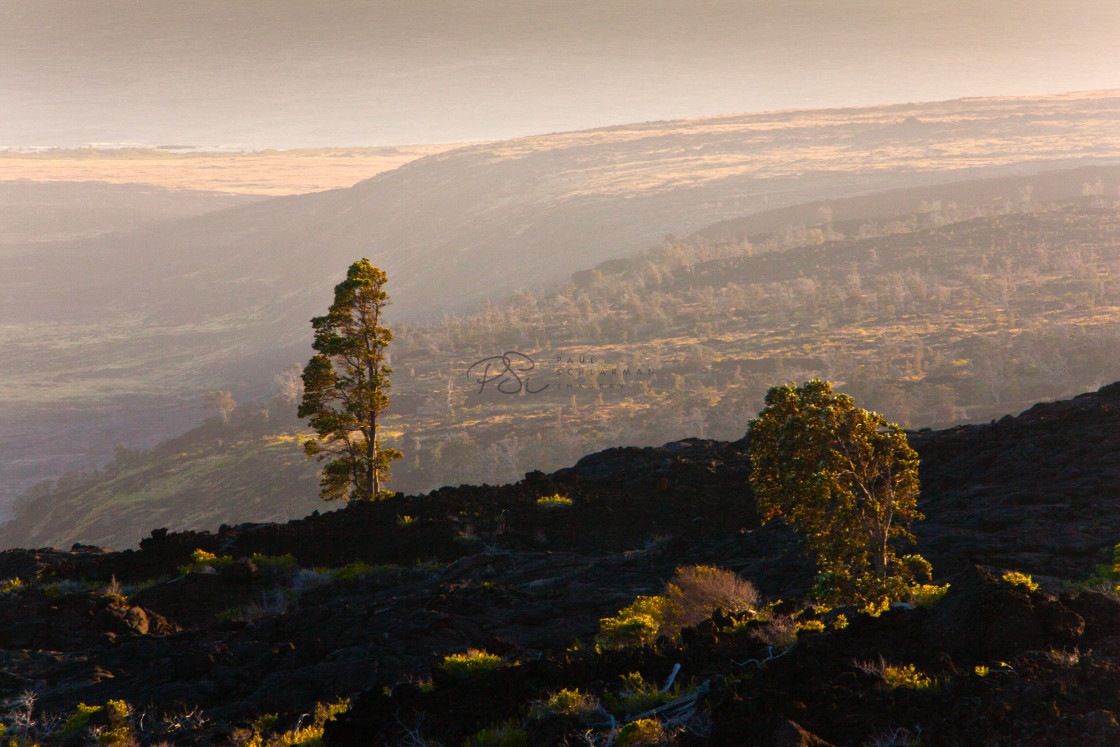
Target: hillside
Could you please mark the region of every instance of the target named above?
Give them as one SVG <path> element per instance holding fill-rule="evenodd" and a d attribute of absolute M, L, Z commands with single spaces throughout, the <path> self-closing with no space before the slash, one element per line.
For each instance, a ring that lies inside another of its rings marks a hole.
<path fill-rule="evenodd" d="M 76 542 L 114 548 L 134 547 L 156 525 L 178 530 L 208 528 L 251 521 L 287 521 L 324 507 L 318 496 L 317 464 L 305 457 L 301 442 L 308 434 L 303 424 L 295 419 L 292 403 L 276 401 L 269 408 L 241 407 L 228 424 L 213 416 L 201 426 L 146 451 L 118 445 L 113 460 L 99 470 L 69 473 L 55 483 L 41 483 L 23 494 L 14 507 L 15 518 L 0 527 L 0 547 L 29 546 L 69 547 Z"/>
<path fill-rule="evenodd" d="M 37 466 L 19 474 L 21 483 L 108 458 L 114 440 L 90 438 L 89 431 L 124 433 L 127 445 L 150 444 L 198 422 L 193 399 L 213 387 L 263 399 L 273 372 L 306 355 L 309 316 L 319 312 L 341 270 L 366 254 L 389 274 L 395 323 L 427 321 L 519 289 L 539 289 L 604 260 L 632 255 L 671 233 L 683 236 L 718 221 L 797 203 L 1006 174 L 1023 174 L 1114 159 L 1120 154 L 1116 91 L 1023 98 L 980 99 L 848 109 L 778 112 L 632 125 L 474 145 L 410 162 L 346 189 L 281 198 L 111 237 L 12 249 L 0 257 L 0 343 L 8 353 L 0 364 L 4 427 L 13 461 L 34 458 L 30 445 L 63 428 L 76 435 L 54 472 Z M 42 376 L 45 370 L 66 370 L 66 376 Z"/>
<path fill-rule="evenodd" d="M 1120 303 L 1120 219 L 1113 201 L 1079 192 L 1117 178 L 1115 169 L 1080 169 L 1031 180 L 966 183 L 972 193 L 1028 193 L 1061 183 L 1079 195 L 1068 202 L 1006 201 L 978 208 L 927 200 L 924 210 L 883 223 L 834 216 L 857 212 L 860 200 L 837 202 L 832 221 L 720 241 L 669 241 L 656 249 L 580 272 L 547 294 L 519 294 L 467 317 L 449 317 L 434 325 L 397 327 L 391 351 L 395 371 L 384 438 L 407 455 L 394 467 L 393 489 L 413 494 L 451 483 L 504 483 L 534 469 L 552 471 L 576 460 L 584 451 L 620 444 L 647 446 L 685 435 L 731 439 L 741 436 L 769 385 L 820 376 L 837 382 L 860 402 L 911 428 L 986 421 L 1120 376 L 1114 319 Z M 115 465 L 39 488 L 19 502 L 17 520 L 0 530 L 1 546 L 90 543 L 119 548 L 134 546 L 152 524 L 201 530 L 252 518 L 245 507 L 286 519 L 313 508 L 314 499 L 291 492 L 295 484 L 312 485 L 314 465 L 302 457 L 291 433 L 299 428 L 289 403 L 273 402 L 267 423 L 245 405 L 228 426 L 205 427 L 177 441 L 142 457 L 120 476 Z M 519 378 L 479 383 L 479 360 L 513 349 L 537 369 L 522 376 L 527 389 L 517 396 Z M 126 495 L 128 511 L 113 510 L 114 522 L 97 521 Z M 273 470 L 278 448 L 293 472 Z M 185 470 L 196 476 L 188 488 L 174 478 Z M 69 518 L 63 525 L 50 519 L 60 510 Z M 221 467 L 232 462 L 241 466 L 223 475 Z"/>
<path fill-rule="evenodd" d="M 155 187 L 139 184 L 114 184 L 80 181 L 72 176 L 68 180 L 49 183 L 11 178 L 12 171 L 5 169 L 0 184 L 0 255 L 12 248 L 26 251 L 29 244 L 70 240 L 146 228 L 171 219 L 199 215 L 239 205 L 251 204 L 259 199 L 251 196 L 226 194 L 205 190 Z M 0 151 L 0 164 L 5 155 Z"/>
<path fill-rule="evenodd" d="M 1071 400 L 1037 405 L 1018 418 L 913 435 L 923 463 L 917 550 L 933 562 L 936 582 L 950 584 L 942 598 L 872 616 L 852 608 L 826 610 L 803 605 L 809 574 L 788 529 L 758 525 L 748 487 L 747 443 L 687 440 L 652 449 L 618 448 L 587 456 L 570 468 L 499 487 L 461 487 L 349 507 L 287 523 L 225 527 L 218 534 L 153 532 L 138 551 L 107 553 L 85 546 L 69 552 L 13 550 L 0 554 L 0 577 L 9 579 L 0 598 L 0 697 L 15 698 L 34 683 L 35 696 L 10 701 L 7 725 L 45 745 L 61 743 L 65 718 L 73 745 L 109 732 L 178 744 L 250 744 L 255 735 L 293 734 L 309 724 L 314 704 L 351 700 L 325 728 L 326 744 L 399 745 L 418 740 L 454 746 L 491 728 L 535 745 L 606 744 L 645 709 L 675 736 L 665 743 L 688 745 L 774 744 L 859 745 L 918 739 L 937 745 L 1115 743 L 1115 687 L 1120 684 L 1120 601 L 1113 595 L 1073 587 L 1110 560 L 1119 532 L 1120 383 Z M 603 619 L 644 594 L 656 593 L 679 566 L 699 563 L 731 569 L 757 586 L 765 602 L 784 600 L 757 619 L 719 614 L 649 646 L 597 652 L 593 640 Z M 469 648 L 489 650 L 504 664 L 490 672 L 459 676 L 440 662 Z M 547 703 L 563 688 L 596 698 L 584 713 Z M 557 492 L 573 500 L 567 508 L 543 508 L 536 500 Z M 1040 589 L 1002 577 L 1007 569 L 1032 574 Z M 679 664 L 678 687 L 652 698 Z M 79 701 L 87 706 L 85 720 L 74 720 Z"/>
<path fill-rule="evenodd" d="M 134 147 L 15 150 L 0 150 L 0 166 L 5 182 L 29 180 L 41 184 L 77 182 L 155 187 L 172 190 L 189 190 L 263 196 L 292 195 L 347 187 L 421 157 L 459 147 L 455 145 L 406 145 L 375 148 L 312 148 L 258 151 L 216 150 L 188 147 L 138 148 Z"/>

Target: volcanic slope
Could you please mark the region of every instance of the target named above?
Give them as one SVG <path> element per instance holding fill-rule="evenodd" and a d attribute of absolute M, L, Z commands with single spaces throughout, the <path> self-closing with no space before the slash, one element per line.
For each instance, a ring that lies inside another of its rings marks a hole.
<path fill-rule="evenodd" d="M 1120 605 L 1115 596 L 1071 587 L 1110 561 L 1120 530 L 1120 382 L 1068 401 L 1040 404 L 1016 418 L 911 436 L 923 459 L 918 550 L 933 562 L 936 580 L 951 584 L 941 599 L 872 616 L 852 608 L 824 611 L 800 603 L 812 575 L 787 528 L 758 525 L 747 483 L 747 443 L 688 440 L 654 448 L 607 449 L 551 475 L 533 473 L 514 486 L 445 488 L 424 496 L 404 496 L 278 525 L 226 527 L 216 534 L 154 532 L 138 552 L 107 553 L 83 546 L 69 552 L 13 550 L 0 554 L 0 578 L 8 578 L 0 602 L 0 696 L 14 698 L 33 686 L 37 697 L 13 702 L 5 721 L 48 745 L 61 741 L 59 723 L 82 704 L 108 704 L 66 734 L 73 744 L 111 727 L 143 738 L 195 744 L 290 732 L 313 705 L 350 696 L 350 711 L 325 724 L 327 744 L 401 745 L 414 738 L 455 745 L 502 730 L 527 744 L 576 744 L 585 734 L 604 744 L 615 727 L 669 731 L 675 744 L 863 744 L 888 737 L 927 740 L 938 745 L 1115 744 L 1120 661 Z M 718 615 L 652 646 L 597 652 L 592 640 L 602 618 L 614 615 L 639 595 L 657 593 L 677 567 L 700 563 L 731 569 L 756 585 L 766 600 L 785 600 L 758 617 Z M 465 677 L 440 664 L 447 655 L 474 648 L 500 656 L 502 667 Z M 595 699 L 582 713 L 548 703 L 563 688 Z M 571 499 L 568 507 L 543 507 L 538 499 L 557 494 Z M 678 663 L 677 686 L 653 698 Z"/>
<path fill-rule="evenodd" d="M 113 443 L 154 443 L 198 422 L 197 396 L 216 388 L 261 398 L 275 371 L 307 355 L 309 317 L 322 312 L 331 288 L 349 263 L 365 255 L 389 273 L 393 323 L 430 319 L 518 288 L 539 288 L 586 267 L 648 247 L 669 232 L 682 236 L 717 221 L 780 206 L 896 188 L 1113 161 L 1120 155 L 1120 93 L 1107 91 L 1026 98 L 981 99 L 849 109 L 779 112 L 632 125 L 470 146 L 412 162 L 346 189 L 275 199 L 129 233 L 86 240 L 10 248 L 0 258 L 0 344 L 6 352 L 0 373 L 6 385 L 3 429 L 14 461 L 21 462 L 20 487 L 75 466 L 104 462 Z M 71 432 L 64 449 L 52 445 L 54 468 L 37 464 L 43 433 Z M 17 492 L 7 476 L 0 476 L 0 500 Z"/>

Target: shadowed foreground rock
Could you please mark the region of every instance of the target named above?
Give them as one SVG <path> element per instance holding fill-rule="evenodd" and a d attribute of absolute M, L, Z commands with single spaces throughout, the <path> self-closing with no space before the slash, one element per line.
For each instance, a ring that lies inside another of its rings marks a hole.
<path fill-rule="evenodd" d="M 588 731 L 604 745 L 611 726 L 638 715 L 619 704 L 623 676 L 635 672 L 660 687 L 679 663 L 677 704 L 654 715 L 675 723 L 677 744 L 862 744 L 891 736 L 939 745 L 1120 744 L 1120 605 L 1109 595 L 1063 592 L 1062 580 L 1084 580 L 1120 540 L 1120 385 L 1064 402 L 1038 405 L 1016 419 L 911 435 L 923 459 L 919 547 L 950 591 L 930 608 L 891 610 L 876 618 L 841 609 L 824 615 L 786 603 L 784 610 L 821 624 L 802 629 L 792 650 L 761 642 L 763 624 L 719 616 L 651 648 L 596 654 L 591 640 L 600 622 L 640 596 L 658 592 L 677 566 L 706 563 L 737 571 L 769 599 L 798 597 L 813 579 L 790 532 L 779 525 L 760 527 L 747 489 L 747 443 L 688 440 L 653 449 L 611 449 L 551 475 L 532 473 L 517 485 L 445 488 L 425 496 L 402 496 L 284 524 L 225 527 L 217 533 L 153 533 L 136 552 L 21 550 L 0 553 L 0 579 L 22 579 L 0 596 L 0 699 L 34 692 L 34 717 L 72 714 L 78 703 L 129 702 L 140 743 L 219 744 L 245 742 L 244 726 L 265 713 L 279 714 L 275 729 L 291 729 L 318 703 L 351 696 L 353 709 L 326 726 L 327 743 L 396 745 L 422 738 L 453 746 L 484 729 L 504 724 L 526 731 L 532 744 L 585 744 Z M 437 666 L 444 656 L 472 647 L 500 655 L 508 665 L 467 681 L 448 676 Z M 594 695 L 603 709 L 590 716 L 531 716 L 531 705 L 566 687 Z M 1001 579 L 1004 569 L 1033 574 L 1043 588 L 1032 592 Z M 884 667 L 914 667 L 910 684 L 892 684 Z M 569 508 L 541 508 L 536 499 L 558 493 L 573 499 Z M 41 744 L 61 743 L 61 738 L 40 735 Z"/>

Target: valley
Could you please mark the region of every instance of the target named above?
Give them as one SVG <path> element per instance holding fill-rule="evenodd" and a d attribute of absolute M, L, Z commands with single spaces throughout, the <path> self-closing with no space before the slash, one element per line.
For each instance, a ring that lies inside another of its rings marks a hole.
<path fill-rule="evenodd" d="M 522 290 L 538 294 L 580 271 L 657 246 L 668 233 L 683 237 L 714 224 L 792 205 L 1005 175 L 1023 176 L 1116 159 L 1118 141 L 1115 91 L 1025 98 L 971 99 L 939 103 L 742 115 L 625 126 L 468 146 L 412 161 L 346 189 L 277 198 L 111 234 L 57 242 L 7 245 L 0 257 L 0 343 L 8 353 L 0 364 L 5 441 L 13 445 L 12 462 L 28 465 L 25 449 L 45 436 L 34 428 L 35 413 L 57 413 L 49 428 L 74 434 L 67 460 L 1 477 L 5 503 L 37 479 L 56 477 L 68 469 L 105 464 L 115 445 L 146 446 L 198 423 L 196 404 L 208 389 L 232 390 L 238 398 L 267 401 L 276 372 L 307 356 L 307 319 L 319 312 L 341 267 L 366 254 L 389 273 L 394 325 L 427 323 Z M 888 222 L 919 208 L 890 206 L 866 218 Z M 92 430 L 122 435 L 116 443 L 79 436 Z M 1018 193 L 996 196 L 1020 202 Z M 814 223 L 800 218 L 791 227 Z"/>

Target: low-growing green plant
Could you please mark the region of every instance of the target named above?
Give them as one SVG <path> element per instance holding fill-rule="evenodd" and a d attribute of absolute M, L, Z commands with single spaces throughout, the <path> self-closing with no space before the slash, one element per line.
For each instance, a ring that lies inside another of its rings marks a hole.
<path fill-rule="evenodd" d="M 398 517 L 397 522 L 397 526 L 402 528 L 410 526 L 414 524 L 416 520 L 413 516 L 407 515 L 403 515 Z"/>
<path fill-rule="evenodd" d="M 11 577 L 13 578 L 0 579 L 0 596 L 4 596 L 21 591 L 26 587 L 19 577 Z"/>
<path fill-rule="evenodd" d="M 356 580 L 371 575 L 375 572 L 376 568 L 367 562 L 357 561 L 329 571 L 332 579 L 338 582 L 344 582 Z"/>
<path fill-rule="evenodd" d="M 609 710 L 621 712 L 628 715 L 638 715 L 663 704 L 671 702 L 690 692 L 676 682 L 668 691 L 663 691 L 653 682 L 647 682 L 639 671 L 620 676 L 622 687 L 616 695 L 607 693 L 606 702 Z"/>
<path fill-rule="evenodd" d="M 660 635 L 675 639 L 683 628 L 696 624 L 710 617 L 717 608 L 729 612 L 741 613 L 753 610 L 758 598 L 754 587 L 731 572 L 708 566 L 679 567 L 674 577 L 668 582 L 660 595 L 639 597 L 614 617 L 600 619 L 600 633 L 596 640 L 601 649 L 612 649 L 652 644 Z"/>
<path fill-rule="evenodd" d="M 283 735 L 286 739 L 276 744 L 286 747 L 321 747 L 326 723 L 341 714 L 348 712 L 350 708 L 350 700 L 346 698 L 331 704 L 317 703 L 313 713 L 311 722 L 308 726 L 298 727 Z"/>
<path fill-rule="evenodd" d="M 594 696 L 583 692 L 577 689 L 563 689 L 551 695 L 548 699 L 534 702 L 530 708 L 531 715 L 535 718 L 543 718 L 549 715 L 570 716 L 584 717 L 600 710 L 599 700 Z"/>
<path fill-rule="evenodd" d="M 463 747 L 530 747 L 529 734 L 515 724 L 508 723 L 481 730 L 466 740 Z"/>
<path fill-rule="evenodd" d="M 74 713 L 68 717 L 59 730 L 58 736 L 63 739 L 68 738 L 76 734 L 87 725 L 94 715 L 104 710 L 104 706 L 96 705 L 90 706 L 81 701 L 76 707 Z"/>
<path fill-rule="evenodd" d="M 620 611 L 618 615 L 612 618 L 601 618 L 600 623 L 600 632 L 596 639 L 597 646 L 604 649 L 614 649 L 652 644 L 656 640 L 663 621 L 666 617 L 665 608 L 668 601 L 659 596 L 639 596 L 635 601 Z"/>
<path fill-rule="evenodd" d="M 1008 571 L 1003 574 L 1002 579 L 1006 582 L 1013 585 L 1023 586 L 1029 591 L 1033 592 L 1039 590 L 1039 586 L 1029 575 L 1016 571 Z"/>
<path fill-rule="evenodd" d="M 185 574 L 196 572 L 206 573 L 215 571 L 219 568 L 228 566 L 238 562 L 229 556 L 219 556 L 201 549 L 197 549 L 191 553 L 191 562 L 183 565 L 179 567 L 180 573 Z"/>
<path fill-rule="evenodd" d="M 461 677 L 471 677 L 490 672 L 502 666 L 503 662 L 500 656 L 476 649 L 469 649 L 464 653 L 457 653 L 446 656 L 439 667 L 450 675 Z"/>
<path fill-rule="evenodd" d="M 276 730 L 279 720 L 277 714 L 265 714 L 253 720 L 247 729 L 236 730 L 232 736 L 232 743 L 244 747 L 322 747 L 325 724 L 337 716 L 348 711 L 350 707 L 350 699 L 342 699 L 332 704 L 318 702 L 312 712 L 310 722 L 304 725 L 305 714 L 293 728 Z"/>
<path fill-rule="evenodd" d="M 664 726 L 659 720 L 652 718 L 644 718 L 625 724 L 618 733 L 618 747 L 654 747 L 671 744 L 674 734 Z"/>
<path fill-rule="evenodd" d="M 42 587 L 43 591 L 47 596 L 52 598 L 65 595 L 87 591 L 91 588 L 90 584 L 73 579 L 62 579 L 64 580 L 54 581 L 47 584 Z"/>
<path fill-rule="evenodd" d="M 910 588 L 910 597 L 909 601 L 916 606 L 922 608 L 927 608 L 931 606 L 942 599 L 950 588 L 950 584 L 947 583 L 943 585 L 929 584 L 913 584 Z"/>
<path fill-rule="evenodd" d="M 573 500 L 557 493 L 553 495 L 538 498 L 536 504 L 539 508 L 548 509 L 567 508 L 573 505 Z"/>
<path fill-rule="evenodd" d="M 296 557 L 290 553 L 279 556 L 270 556 L 254 553 L 250 559 L 258 568 L 284 574 L 289 574 L 294 572 L 298 567 L 298 561 Z"/>
<path fill-rule="evenodd" d="M 888 666 L 884 669 L 883 678 L 888 687 L 893 689 L 898 688 L 921 690 L 929 689 L 934 685 L 933 680 L 918 670 L 911 663 L 903 666 Z"/>
<path fill-rule="evenodd" d="M 1095 575 L 1081 584 L 1082 588 L 1096 591 L 1100 591 L 1114 595 L 1120 594 L 1120 544 L 1116 544 L 1113 549 L 1112 563 L 1097 565 Z"/>
<path fill-rule="evenodd" d="M 109 700 L 104 709 L 109 722 L 108 726 L 97 735 L 97 743 L 109 747 L 121 747 L 136 744 L 136 735 L 132 720 L 133 712 L 128 703 L 122 700 Z"/>
<path fill-rule="evenodd" d="M 912 664 L 899 666 L 888 664 L 881 655 L 877 661 L 855 662 L 853 666 L 868 674 L 878 677 L 891 689 L 927 690 L 935 687 L 935 682 L 929 677 L 920 671 Z"/>

